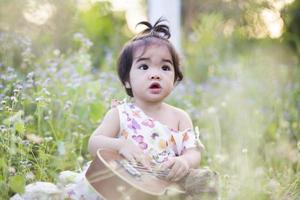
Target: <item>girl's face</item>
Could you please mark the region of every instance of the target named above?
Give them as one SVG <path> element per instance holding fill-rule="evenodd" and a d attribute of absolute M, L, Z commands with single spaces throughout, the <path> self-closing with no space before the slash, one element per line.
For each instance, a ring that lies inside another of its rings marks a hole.
<path fill-rule="evenodd" d="M 175 77 L 174 68 L 171 55 L 169 50 L 166 45 L 160 44 L 151 44 L 146 47 L 140 47 L 134 52 L 133 59 L 133 63 L 129 75 L 129 85 L 132 90 L 134 98 L 149 102 L 157 102 L 161 101 L 170 94 L 174 87 L 174 79 Z"/>

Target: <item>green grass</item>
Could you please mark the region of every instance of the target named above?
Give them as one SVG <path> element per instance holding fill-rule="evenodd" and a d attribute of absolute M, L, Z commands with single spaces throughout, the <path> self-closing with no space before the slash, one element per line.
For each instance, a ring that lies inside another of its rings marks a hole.
<path fill-rule="evenodd" d="M 231 59 L 226 61 L 218 60 L 213 70 L 203 82 L 191 81 L 188 76 L 183 83 L 177 86 L 174 92 L 167 101 L 186 110 L 191 116 L 195 126 L 199 131 L 201 140 L 206 145 L 206 150 L 202 156 L 201 167 L 206 165 L 219 172 L 221 181 L 220 190 L 221 199 L 300 199 L 300 165 L 299 161 L 300 141 L 300 118 L 299 113 L 300 83 L 297 79 L 299 72 L 299 65 L 283 62 L 273 54 L 268 45 L 252 47 L 241 52 Z M 125 94 L 114 72 L 97 70 L 92 72 L 91 59 L 87 48 L 82 43 L 83 47 L 78 51 L 65 55 L 51 52 L 41 59 L 33 59 L 27 51 L 28 59 L 26 63 L 28 73 L 20 73 L 21 70 L 2 65 L 1 69 L 0 86 L 1 113 L 0 118 L 0 186 L 1 190 L 0 199 L 7 199 L 15 193 L 24 191 L 25 184 L 37 181 L 46 181 L 55 182 L 60 171 L 65 170 L 72 170 L 79 171 L 85 163 L 92 158 L 87 151 L 87 142 L 89 137 L 101 120 L 108 108 L 112 98 L 123 99 Z M 194 59 L 194 66 L 188 74 L 197 74 L 202 69 L 197 69 L 196 55 L 189 54 L 189 59 Z M 277 50 L 285 51 L 280 45 Z"/>

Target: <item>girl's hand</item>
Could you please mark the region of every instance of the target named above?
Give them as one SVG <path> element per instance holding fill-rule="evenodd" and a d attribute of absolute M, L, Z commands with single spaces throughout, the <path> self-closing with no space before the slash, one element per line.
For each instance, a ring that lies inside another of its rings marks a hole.
<path fill-rule="evenodd" d="M 145 167 L 148 168 L 150 168 L 150 162 L 148 161 L 146 156 L 142 150 L 135 144 L 130 140 L 124 139 L 120 139 L 121 141 L 120 148 L 119 146 L 118 152 L 128 160 L 134 162 L 134 161 L 139 162 Z"/>
<path fill-rule="evenodd" d="M 170 181 L 176 182 L 183 178 L 188 172 L 190 167 L 189 166 L 188 162 L 182 157 L 171 157 L 170 159 L 163 164 L 163 169 L 167 169 L 170 168 L 170 170 L 168 176 L 165 178 Z"/>

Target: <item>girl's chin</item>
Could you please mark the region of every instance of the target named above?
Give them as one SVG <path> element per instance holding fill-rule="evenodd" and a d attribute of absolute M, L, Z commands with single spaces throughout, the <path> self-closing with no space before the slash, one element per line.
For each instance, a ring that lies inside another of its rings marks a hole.
<path fill-rule="evenodd" d="M 152 92 L 148 90 L 149 91 L 142 91 L 144 92 L 143 95 L 138 95 L 134 94 L 134 99 L 139 99 L 144 101 L 153 102 L 159 102 L 164 100 L 171 92 L 162 91 L 164 90 L 158 92 L 158 91 L 153 92 L 152 90 Z"/>
<path fill-rule="evenodd" d="M 156 102 L 162 101 L 169 95 L 167 94 L 161 93 L 157 94 L 153 94 L 149 93 L 151 94 L 147 95 L 146 99 L 149 101 L 158 101 Z"/>
<path fill-rule="evenodd" d="M 149 92 L 154 95 L 158 95 L 162 93 L 162 89 L 160 88 L 152 88 L 154 89 L 149 89 Z"/>

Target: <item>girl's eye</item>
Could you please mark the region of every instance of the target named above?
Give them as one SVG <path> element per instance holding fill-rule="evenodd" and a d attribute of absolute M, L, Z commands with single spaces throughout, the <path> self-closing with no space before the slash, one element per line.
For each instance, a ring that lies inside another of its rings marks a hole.
<path fill-rule="evenodd" d="M 149 68 L 148 65 L 144 64 L 140 66 L 139 65 L 138 69 L 147 70 Z"/>
<path fill-rule="evenodd" d="M 170 71 L 171 69 L 171 67 L 167 65 L 163 65 L 165 66 L 162 66 L 162 70 L 166 71 Z"/>

